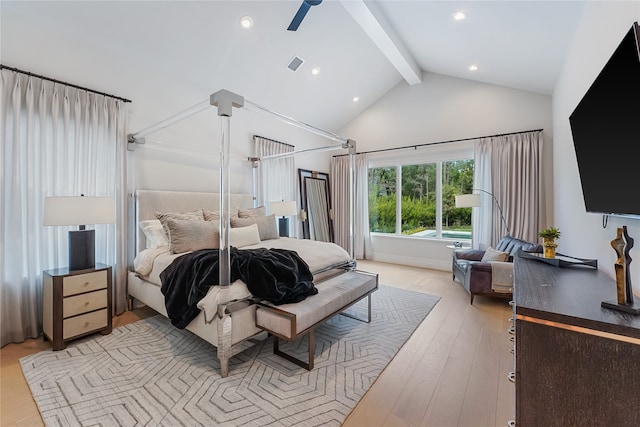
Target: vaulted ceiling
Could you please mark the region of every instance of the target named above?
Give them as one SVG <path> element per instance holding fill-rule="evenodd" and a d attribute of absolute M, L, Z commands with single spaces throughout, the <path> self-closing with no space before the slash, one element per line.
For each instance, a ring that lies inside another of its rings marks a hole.
<path fill-rule="evenodd" d="M 167 111 L 177 111 L 203 99 L 219 89 L 231 90 L 254 102 L 309 123 L 336 131 L 397 84 L 419 84 L 425 73 L 438 73 L 548 94 L 552 92 L 584 5 L 584 1 L 396 1 L 326 0 L 310 9 L 296 32 L 286 30 L 302 1 L 124 1 L 46 2 L 4 0 L 0 2 L 1 22 L 1 60 L 3 64 L 75 83 L 136 100 L 153 96 L 158 102 L 167 99 L 184 105 L 167 106 Z M 295 73 L 285 67 L 295 55 L 305 61 Z M 242 16 L 251 16 L 254 25 L 247 30 L 239 24 Z M 458 21 L 452 18 L 455 11 L 465 12 L 466 19 Z M 170 95 L 175 89 L 180 91 L 179 100 Z M 316 76 L 310 72 L 315 66 L 321 70 Z"/>

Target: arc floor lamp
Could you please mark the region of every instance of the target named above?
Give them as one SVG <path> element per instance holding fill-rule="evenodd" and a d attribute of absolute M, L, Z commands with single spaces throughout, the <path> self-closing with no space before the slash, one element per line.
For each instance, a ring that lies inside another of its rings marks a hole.
<path fill-rule="evenodd" d="M 481 207 L 481 201 L 480 194 L 465 194 L 461 195 L 455 195 L 455 204 L 457 208 L 472 207 Z M 503 223 L 507 231 L 507 235 L 511 235 L 510 231 L 505 218 L 500 204 L 493 194 L 485 190 L 473 188 L 471 191 L 479 191 L 490 195 L 497 206 Z"/>

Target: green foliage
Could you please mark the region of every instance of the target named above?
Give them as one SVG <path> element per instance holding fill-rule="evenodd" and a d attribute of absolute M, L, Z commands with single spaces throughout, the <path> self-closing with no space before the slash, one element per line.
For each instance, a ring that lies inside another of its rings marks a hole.
<path fill-rule="evenodd" d="M 428 164 L 408 165 L 402 166 L 401 229 L 402 234 L 411 234 L 436 227 L 436 205 L 437 201 L 436 182 L 437 170 L 436 163 Z M 471 193 L 473 186 L 473 160 L 442 162 L 442 198 L 443 228 L 470 231 L 471 208 L 455 208 L 455 195 Z M 385 233 L 395 233 L 396 213 L 396 183 L 397 171 L 396 167 L 386 167 L 369 169 L 369 202 L 370 230 Z"/>
<path fill-rule="evenodd" d="M 539 237 L 550 239 L 556 239 L 560 237 L 561 233 L 558 228 L 554 227 L 550 227 L 542 230 L 538 233 Z"/>

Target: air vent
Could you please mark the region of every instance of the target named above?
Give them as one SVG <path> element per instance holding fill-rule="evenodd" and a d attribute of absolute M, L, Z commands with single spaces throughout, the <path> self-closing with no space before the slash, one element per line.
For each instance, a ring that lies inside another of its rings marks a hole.
<path fill-rule="evenodd" d="M 289 62 L 286 67 L 288 69 L 293 72 L 297 71 L 300 66 L 304 63 L 303 59 L 297 56 L 294 56 Z"/>

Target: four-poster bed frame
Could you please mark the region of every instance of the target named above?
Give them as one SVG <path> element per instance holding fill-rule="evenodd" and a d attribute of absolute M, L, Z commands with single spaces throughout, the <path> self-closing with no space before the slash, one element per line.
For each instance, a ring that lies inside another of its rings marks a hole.
<path fill-rule="evenodd" d="M 295 155 L 303 152 L 348 149 L 350 160 L 349 176 L 350 184 L 349 202 L 350 212 L 350 239 L 348 252 L 351 260 L 347 268 L 351 270 L 355 269 L 354 244 L 354 197 L 355 141 L 344 138 L 273 111 L 249 101 L 238 95 L 226 90 L 221 90 L 210 95 L 209 99 L 199 103 L 166 119 L 132 134 L 128 135 L 128 150 L 135 150 L 136 144 L 143 144 L 146 136 L 192 116 L 210 107 L 217 107 L 217 113 L 221 121 L 222 138 L 220 144 L 220 160 L 219 191 L 217 205 L 220 213 L 219 226 L 219 299 L 217 314 L 217 338 L 194 332 L 216 346 L 222 375 L 227 376 L 230 357 L 247 347 L 236 346 L 255 335 L 256 330 L 250 330 L 246 336 L 232 338 L 231 316 L 247 316 L 247 312 L 255 314 L 255 307 L 247 307 L 253 304 L 245 300 L 233 301 L 229 294 L 230 282 L 230 242 L 229 237 L 231 201 L 229 159 L 230 135 L 230 119 L 234 108 L 244 108 L 273 117 L 283 122 L 340 143 L 334 145 L 302 150 L 259 158 L 248 158 L 254 162 Z M 132 272 L 130 276 L 130 289 L 140 286 L 142 281 Z M 154 309 L 163 312 L 157 300 Z M 377 289 L 377 275 L 374 288 Z M 132 233 L 134 237 L 138 233 Z"/>

